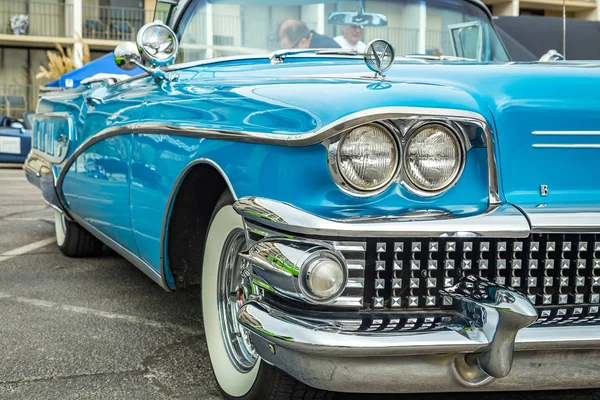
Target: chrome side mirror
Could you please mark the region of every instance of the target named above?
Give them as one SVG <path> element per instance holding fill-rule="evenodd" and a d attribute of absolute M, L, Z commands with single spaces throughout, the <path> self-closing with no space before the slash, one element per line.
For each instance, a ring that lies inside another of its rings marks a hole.
<path fill-rule="evenodd" d="M 142 60 L 141 56 L 135 43 L 131 42 L 123 42 L 118 45 L 115 49 L 113 55 L 116 65 L 120 68 L 124 70 L 131 70 L 141 64 Z"/>
<path fill-rule="evenodd" d="M 177 54 L 179 46 L 177 37 L 172 29 L 160 21 L 156 21 L 145 25 L 139 30 L 136 40 L 137 44 L 130 42 L 125 42 L 118 45 L 114 52 L 114 58 L 115 62 L 121 69 L 130 70 L 138 66 L 153 76 L 158 80 L 167 79 L 166 74 L 159 68 L 169 65 L 173 63 Z"/>

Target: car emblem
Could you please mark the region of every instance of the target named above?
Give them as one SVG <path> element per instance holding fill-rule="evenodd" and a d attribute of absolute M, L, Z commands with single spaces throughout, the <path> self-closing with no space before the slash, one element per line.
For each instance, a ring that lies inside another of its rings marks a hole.
<path fill-rule="evenodd" d="M 394 50 L 390 43 L 382 39 L 374 39 L 367 44 L 364 56 L 365 63 L 369 69 L 377 73 L 379 76 L 384 77 L 383 72 L 387 71 L 392 65 L 394 61 Z"/>

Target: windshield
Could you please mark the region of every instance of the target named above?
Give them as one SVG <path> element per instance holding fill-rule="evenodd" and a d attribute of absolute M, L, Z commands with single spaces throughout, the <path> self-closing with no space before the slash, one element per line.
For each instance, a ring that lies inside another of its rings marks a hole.
<path fill-rule="evenodd" d="M 362 53 L 367 42 L 376 38 L 386 39 L 391 43 L 397 56 L 426 56 L 457 57 L 483 61 L 508 61 L 509 58 L 488 17 L 479 7 L 465 0 L 353 0 L 320 2 L 307 0 L 217 0 L 197 1 L 187 8 L 177 30 L 180 41 L 179 63 L 223 56 L 261 54 L 281 49 L 330 48 L 350 49 Z"/>

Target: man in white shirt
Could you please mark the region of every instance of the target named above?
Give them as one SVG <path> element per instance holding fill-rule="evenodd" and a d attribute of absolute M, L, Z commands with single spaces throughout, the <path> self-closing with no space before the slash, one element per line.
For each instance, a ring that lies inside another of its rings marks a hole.
<path fill-rule="evenodd" d="M 366 47 L 365 43 L 362 40 L 364 34 L 364 30 L 362 26 L 358 25 L 343 25 L 343 35 L 338 36 L 333 39 L 343 48 L 346 49 L 356 50 L 359 52 L 364 52 Z"/>

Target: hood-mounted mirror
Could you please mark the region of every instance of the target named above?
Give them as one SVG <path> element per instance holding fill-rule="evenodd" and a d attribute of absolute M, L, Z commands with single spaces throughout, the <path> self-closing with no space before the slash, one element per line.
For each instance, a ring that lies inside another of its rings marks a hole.
<path fill-rule="evenodd" d="M 164 24 L 160 21 L 156 21 L 145 25 L 139 30 L 136 40 L 137 44 L 130 42 L 124 42 L 118 45 L 114 51 L 114 58 L 115 62 L 121 69 L 130 70 L 138 66 L 153 76 L 158 80 L 167 79 L 166 74 L 159 68 L 172 64 L 174 61 L 178 51 L 178 41 L 176 36 L 172 29 Z"/>
<path fill-rule="evenodd" d="M 383 14 L 369 13 L 365 12 L 364 5 L 364 0 L 360 0 L 360 10 L 352 12 L 331 12 L 328 18 L 328 23 L 335 25 L 345 25 L 365 27 L 368 26 L 378 27 L 387 26 L 388 22 L 387 16 Z"/>

